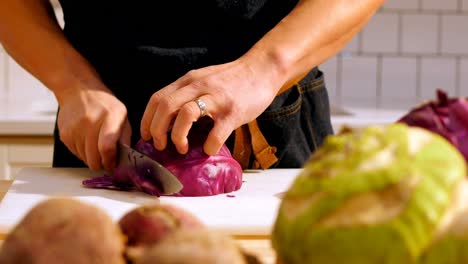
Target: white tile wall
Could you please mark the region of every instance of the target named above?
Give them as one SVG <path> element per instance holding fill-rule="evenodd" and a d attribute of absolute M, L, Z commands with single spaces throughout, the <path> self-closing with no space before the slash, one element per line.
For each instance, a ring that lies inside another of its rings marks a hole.
<path fill-rule="evenodd" d="M 394 57 L 387 57 L 382 59 L 382 101 L 393 101 L 396 99 L 406 99 L 410 98 L 413 99 L 417 97 L 417 91 L 413 88 L 417 86 L 417 62 L 416 58 Z"/>
<path fill-rule="evenodd" d="M 468 58 L 465 58 L 460 60 L 460 65 L 459 63 L 460 68 L 459 77 L 460 75 L 459 89 L 459 93 L 456 95 L 461 95 L 467 97 L 468 97 Z"/>
<path fill-rule="evenodd" d="M 425 10 L 450 10 L 454 11 L 457 10 L 458 6 L 458 0 L 422 0 L 422 8 Z"/>
<path fill-rule="evenodd" d="M 468 55 L 468 15 L 446 15 L 442 17 L 442 32 L 441 36 L 442 46 L 442 52 L 450 54 L 461 54 Z"/>
<path fill-rule="evenodd" d="M 462 5 L 461 7 L 463 11 L 468 11 L 468 0 L 461 0 L 461 5 Z"/>
<path fill-rule="evenodd" d="M 396 99 L 388 98 L 383 98 L 382 102 L 380 103 L 378 107 L 384 109 L 395 110 L 399 110 L 404 109 L 408 110 L 421 103 L 422 102 L 420 99 L 408 98 L 400 98 Z"/>
<path fill-rule="evenodd" d="M 411 10 L 415 10 L 419 8 L 419 0 L 387 0 L 383 7 L 383 8 L 387 9 L 392 9 Z"/>
<path fill-rule="evenodd" d="M 422 58 L 421 65 L 421 87 L 424 87 L 421 91 L 421 97 L 424 99 L 428 99 L 435 98 L 435 94 L 436 89 L 442 89 L 446 91 L 451 95 L 455 95 L 456 91 L 456 77 L 457 73 L 456 68 L 456 58 Z"/>
<path fill-rule="evenodd" d="M 9 73 L 8 83 L 7 96 L 13 100 L 26 101 L 36 101 L 48 98 L 50 92 L 45 87 L 45 86 L 30 74 L 27 72 L 10 57 L 7 64 L 8 69 Z"/>
<path fill-rule="evenodd" d="M 7 100 L 28 102 L 31 108 L 40 111 L 48 111 L 56 109 L 57 104 L 56 100 L 51 91 L 50 91 L 40 82 L 15 62 L 6 52 L 0 44 L 0 100 L 6 99 Z M 63 15 L 60 9 L 56 9 L 56 15 L 59 23 L 63 28 Z"/>
<path fill-rule="evenodd" d="M 343 97 L 341 106 L 342 105 L 343 105 L 347 107 L 360 108 L 360 109 L 365 108 L 376 109 L 378 104 L 377 105 L 377 101 L 375 98 L 355 97 Z"/>
<path fill-rule="evenodd" d="M 338 86 L 338 78 L 337 78 L 339 70 L 338 67 L 339 67 L 338 62 L 339 58 L 338 56 L 330 59 L 328 61 L 321 65 L 320 69 L 325 73 L 325 80 L 328 93 L 330 97 L 335 98 L 339 95 Z"/>
<path fill-rule="evenodd" d="M 438 50 L 438 40 L 437 42 L 438 34 L 438 17 L 433 15 L 417 14 L 404 14 L 402 17 L 402 37 L 401 35 L 402 50 L 400 50 L 404 53 L 436 53 Z"/>
<path fill-rule="evenodd" d="M 398 51 L 398 14 L 390 13 L 377 13 L 368 24 L 362 31 L 362 50 L 368 52 L 383 52 L 394 53 Z"/>
<path fill-rule="evenodd" d="M 343 60 L 342 67 L 328 69 L 328 66 L 324 68 L 325 73 L 330 72 L 326 76 L 333 79 L 333 83 L 338 83 L 331 97 L 332 104 L 346 106 L 360 102 L 364 105 L 374 106 L 378 108 L 394 108 L 407 109 L 428 99 L 435 99 L 435 89 L 441 88 L 447 91 L 451 96 L 468 96 L 468 0 L 388 0 L 354 40 L 342 52 L 332 59 L 338 61 Z M 366 81 L 358 79 L 367 77 Z M 356 72 L 361 77 L 355 77 Z M 349 56 L 353 59 L 344 59 Z"/>
<path fill-rule="evenodd" d="M 362 34 L 358 34 L 353 38 L 349 41 L 349 42 L 343 49 L 344 52 L 358 52 L 359 50 L 359 42 L 362 36 Z"/>
<path fill-rule="evenodd" d="M 377 83 L 377 74 L 378 60 L 374 57 L 369 57 L 358 56 L 354 57 L 342 57 L 342 65 L 341 80 L 342 88 L 341 92 L 344 100 L 349 99 L 358 99 L 377 100 L 377 92 L 375 88 Z"/>

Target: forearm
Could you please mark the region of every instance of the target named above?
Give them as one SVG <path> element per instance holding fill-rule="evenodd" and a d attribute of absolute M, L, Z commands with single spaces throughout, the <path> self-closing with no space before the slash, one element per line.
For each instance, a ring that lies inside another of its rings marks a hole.
<path fill-rule="evenodd" d="M 20 65 L 37 78 L 46 86 L 53 91 L 59 101 L 63 97 L 72 89 L 79 89 L 85 87 L 98 87 L 103 86 L 99 80 L 98 76 L 94 70 L 89 64 L 71 45 L 65 37 L 54 16 L 52 8 L 49 2 L 44 0 L 4 0 L 0 2 L 0 41 L 6 50 Z"/>
<path fill-rule="evenodd" d="M 269 72 L 271 76 L 271 81 L 275 83 L 274 87 L 278 89 L 287 83 L 291 82 L 334 55 L 345 46 L 348 41 L 357 33 L 358 33 L 385 0 L 301 0 L 291 13 L 287 16 L 258 42 L 254 46 L 244 57 L 255 73 Z"/>

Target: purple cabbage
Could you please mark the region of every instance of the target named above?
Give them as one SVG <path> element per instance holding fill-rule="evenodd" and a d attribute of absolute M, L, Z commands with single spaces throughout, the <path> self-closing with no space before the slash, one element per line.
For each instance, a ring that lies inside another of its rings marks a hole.
<path fill-rule="evenodd" d="M 179 154 L 172 146 L 164 151 L 159 151 L 155 149 L 151 143 L 141 140 L 136 144 L 135 149 L 158 161 L 176 176 L 184 186 L 178 195 L 185 196 L 206 196 L 232 192 L 238 190 L 242 184 L 242 169 L 237 161 L 232 157 L 228 148 L 224 145 L 217 154 L 213 156 L 209 156 L 204 153 L 202 144 L 191 149 L 187 154 L 183 155 Z"/>
<path fill-rule="evenodd" d="M 188 153 L 184 155 L 178 153 L 172 144 L 168 145 L 165 150 L 159 151 L 153 147 L 152 142 L 140 139 L 134 147 L 138 151 L 147 155 L 160 163 L 175 175 L 184 186 L 180 192 L 173 195 L 176 196 L 208 196 L 232 192 L 241 188 L 242 182 L 242 169 L 240 165 L 232 156 L 226 145 L 223 145 L 219 152 L 215 155 L 211 156 L 206 155 L 203 150 L 203 142 L 207 136 L 201 131 L 197 131 L 200 133 L 191 133 L 189 136 L 190 147 Z M 102 188 L 124 190 L 136 189 L 152 195 L 161 196 L 158 182 L 151 179 L 144 173 L 145 169 L 141 168 L 134 169 L 126 167 L 125 168 L 117 166 L 112 175 L 105 175 L 84 180 L 82 185 L 93 188 Z"/>
<path fill-rule="evenodd" d="M 449 98 L 446 92 L 439 89 L 437 92 L 437 100 L 427 102 L 413 109 L 397 121 L 412 126 L 421 127 L 436 133 L 442 136 L 452 143 L 463 155 L 468 162 L 468 103 L 467 99 L 462 97 L 456 98 Z"/>

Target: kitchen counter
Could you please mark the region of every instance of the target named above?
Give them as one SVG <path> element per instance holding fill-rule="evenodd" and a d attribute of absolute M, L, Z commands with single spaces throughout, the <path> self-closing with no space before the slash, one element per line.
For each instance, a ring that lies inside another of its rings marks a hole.
<path fill-rule="evenodd" d="M 268 237 L 257 237 L 253 236 L 251 237 L 235 237 L 237 242 L 243 248 L 248 252 L 256 256 L 260 259 L 261 263 L 268 264 L 275 264 L 275 253 L 271 247 L 270 241 Z M 1 202 L 12 183 L 12 181 L 0 180 L 0 202 Z M 0 247 L 5 237 L 0 234 Z"/>
<path fill-rule="evenodd" d="M 37 136 L 51 136 L 54 130 L 56 107 L 53 105 L 48 105 L 37 103 L 36 104 L 4 101 L 0 101 L 0 136 L 26 136 L 30 135 Z"/>
<path fill-rule="evenodd" d="M 338 111 L 332 111 L 332 115 L 331 117 L 332 123 L 335 133 L 339 131 L 342 126 L 361 127 L 372 125 L 378 125 L 394 123 L 405 114 L 409 111 L 402 110 L 379 109 L 365 108 L 345 108 Z"/>

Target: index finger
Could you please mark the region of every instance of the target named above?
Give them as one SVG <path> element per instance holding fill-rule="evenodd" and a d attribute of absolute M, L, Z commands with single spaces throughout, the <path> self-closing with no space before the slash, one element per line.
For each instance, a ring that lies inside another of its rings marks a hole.
<path fill-rule="evenodd" d="M 117 150 L 117 141 L 121 138 L 125 123 L 125 119 L 121 120 L 116 118 L 106 118 L 103 123 L 100 130 L 99 135 L 98 144 L 98 148 L 101 158 L 103 166 L 107 171 L 112 170 L 116 166 Z M 127 131 L 124 132 L 132 133 Z"/>
<path fill-rule="evenodd" d="M 154 115 L 155 115 L 160 103 L 163 98 L 189 83 L 191 79 L 191 76 L 185 75 L 180 78 L 156 92 L 152 95 L 143 114 L 140 126 L 140 132 L 141 136 L 144 140 L 148 140 L 152 138 L 151 131 L 151 126 L 153 119 Z"/>

